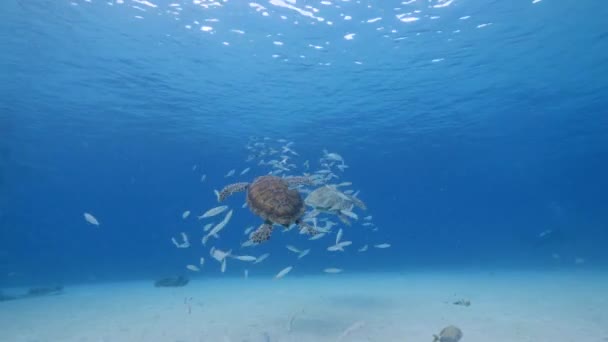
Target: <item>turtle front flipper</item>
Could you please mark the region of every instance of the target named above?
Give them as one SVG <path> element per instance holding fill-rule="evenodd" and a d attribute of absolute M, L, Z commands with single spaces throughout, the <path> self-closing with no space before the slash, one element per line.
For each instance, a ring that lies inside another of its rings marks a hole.
<path fill-rule="evenodd" d="M 261 225 L 251 234 L 250 238 L 254 243 L 258 244 L 266 241 L 269 240 L 273 229 L 273 226 L 271 222 L 266 222 Z"/>
<path fill-rule="evenodd" d="M 299 220 L 295 222 L 300 228 L 300 233 L 305 234 L 307 234 L 313 236 L 320 234 L 321 232 L 314 227 L 303 221 Z"/>
<path fill-rule="evenodd" d="M 249 184 L 250 183 L 244 182 L 239 182 L 241 183 L 236 183 L 228 185 L 221 190 L 218 197 L 218 201 L 221 202 L 234 193 L 244 191 L 248 188 Z"/>

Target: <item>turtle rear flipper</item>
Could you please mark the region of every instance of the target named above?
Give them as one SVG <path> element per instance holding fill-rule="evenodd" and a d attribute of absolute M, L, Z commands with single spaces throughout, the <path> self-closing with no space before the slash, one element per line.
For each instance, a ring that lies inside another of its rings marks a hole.
<path fill-rule="evenodd" d="M 244 191 L 248 188 L 249 184 L 250 183 L 244 182 L 239 182 L 241 183 L 236 183 L 228 185 L 225 187 L 219 192 L 218 201 L 221 202 L 231 195 L 236 192 L 240 192 Z"/>
<path fill-rule="evenodd" d="M 261 225 L 252 233 L 250 237 L 251 241 L 257 244 L 264 242 L 270 239 L 270 237 L 272 233 L 273 227 L 272 223 L 268 222 L 266 222 Z"/>

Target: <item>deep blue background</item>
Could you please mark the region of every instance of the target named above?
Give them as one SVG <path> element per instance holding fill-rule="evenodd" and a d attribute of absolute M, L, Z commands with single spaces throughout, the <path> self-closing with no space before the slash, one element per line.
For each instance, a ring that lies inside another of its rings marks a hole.
<path fill-rule="evenodd" d="M 313 252 L 297 265 L 299 274 L 314 273 L 327 266 L 339 266 L 351 271 L 449 268 L 574 267 L 574 257 L 586 258 L 585 268 L 608 263 L 608 29 L 608 4 L 596 1 L 507 1 L 457 1 L 443 9 L 420 4 L 421 20 L 406 25 L 395 18 L 397 2 L 367 7 L 341 4 L 357 20 L 343 21 L 337 8 L 323 8 L 322 14 L 333 18 L 334 25 L 308 24 L 315 21 L 265 3 L 271 15 L 265 18 L 244 3 L 234 2 L 210 12 L 185 3 L 180 22 L 164 12 L 169 3 L 159 2 L 159 7 L 143 13 L 125 5 L 108 6 L 105 2 L 31 1 L 7 0 L 0 7 L 0 284 L 128 279 L 177 273 L 209 252 L 198 245 L 202 223 L 180 218 L 184 209 L 198 215 L 215 204 L 212 190 L 229 182 L 222 177 L 231 168 L 244 169 L 245 145 L 250 135 L 291 139 L 304 159 L 318 160 L 324 147 L 342 154 L 350 167 L 343 178 L 355 183 L 381 231 L 372 237 L 357 226 L 345 231 L 358 245 L 366 241 L 392 242 L 390 250 L 328 255 L 325 242 L 310 243 L 296 234 L 281 234 L 254 254 L 270 251 L 272 256 L 257 272 L 273 273 L 286 265 L 285 243 L 313 247 Z M 242 196 L 232 202 L 237 210 L 217 247 L 237 247 L 245 227 L 260 221 L 240 208 Z M 183 28 L 187 22 L 220 17 L 213 34 Z M 195 247 L 177 251 L 169 241 L 181 231 L 190 232 Z M 559 239 L 539 244 L 537 235 L 548 228 L 561 231 Z M 103 224 L 98 229 L 86 224 L 81 215 L 86 211 L 94 213 Z M 209 258 L 206 273 L 219 276 L 219 266 Z M 244 264 L 231 260 L 228 270 L 238 276 Z M 360 21 L 379 16 L 384 20 L 374 26 Z M 342 39 L 345 33 L 358 33 L 352 42 Z M 325 45 L 324 50 L 309 49 L 308 44 Z M 245 35 L 232 34 L 229 29 L 244 29 Z M 199 183 L 201 172 L 208 175 L 207 183 Z M 552 260 L 551 253 L 560 253 L 561 261 Z M 284 46 L 272 45 L 273 39 L 285 42 Z"/>

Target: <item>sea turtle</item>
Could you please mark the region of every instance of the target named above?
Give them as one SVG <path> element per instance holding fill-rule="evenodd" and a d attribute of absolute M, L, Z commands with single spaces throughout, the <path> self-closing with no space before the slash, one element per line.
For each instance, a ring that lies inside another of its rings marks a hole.
<path fill-rule="evenodd" d="M 335 214 L 346 224 L 351 225 L 347 218 L 348 217 L 353 217 L 352 208 L 356 206 L 366 211 L 367 208 L 363 201 L 352 195 L 348 195 L 342 192 L 338 189 L 338 185 L 324 185 L 311 192 L 305 199 L 305 203 L 318 211 Z"/>
<path fill-rule="evenodd" d="M 434 335 L 434 339 L 433 342 L 458 342 L 463 336 L 463 334 L 461 330 L 457 327 L 451 325 L 447 327 L 443 329 L 442 329 L 439 335 Z"/>
<path fill-rule="evenodd" d="M 292 224 L 297 224 L 300 228 L 301 232 L 314 235 L 318 232 L 312 227 L 301 220 L 305 212 L 305 208 L 304 203 L 300 194 L 294 187 L 305 184 L 312 184 L 313 180 L 308 177 L 287 177 L 283 178 L 271 175 L 267 175 L 256 178 L 251 184 L 245 182 L 232 184 L 227 186 L 219 193 L 218 200 L 222 201 L 235 192 L 247 191 L 246 199 L 248 206 L 253 213 L 262 218 L 265 222 L 258 229 L 251 233 L 251 241 L 255 243 L 260 243 L 269 239 L 273 228 L 273 224 L 283 225 L 286 229 Z"/>

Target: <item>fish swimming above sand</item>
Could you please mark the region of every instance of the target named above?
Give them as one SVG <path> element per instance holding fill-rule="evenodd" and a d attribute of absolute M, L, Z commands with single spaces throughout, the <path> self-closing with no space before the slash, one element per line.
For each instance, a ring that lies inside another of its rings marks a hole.
<path fill-rule="evenodd" d="M 232 216 L 234 210 L 230 210 L 226 215 L 223 220 L 210 230 L 207 235 L 204 236 L 202 240 L 203 245 L 205 245 L 209 238 L 213 236 L 214 237 L 218 238 L 219 236 L 217 235 L 227 224 L 230 220 Z"/>
<path fill-rule="evenodd" d="M 210 230 L 214 225 L 214 223 L 209 223 L 207 224 L 203 227 L 203 231 L 206 232 Z"/>
<path fill-rule="evenodd" d="M 368 245 L 366 244 L 357 250 L 359 251 L 357 252 L 364 252 L 368 250 Z"/>
<path fill-rule="evenodd" d="M 190 213 L 190 211 L 185 211 L 184 213 L 183 211 L 182 218 L 183 219 L 185 219 L 189 217 Z"/>
<path fill-rule="evenodd" d="M 326 235 L 326 233 L 321 233 L 314 235 L 307 240 L 316 240 L 320 239 Z"/>
<path fill-rule="evenodd" d="M 250 171 L 250 167 L 248 167 L 246 168 L 240 172 L 241 177 L 243 175 L 244 175 Z"/>
<path fill-rule="evenodd" d="M 223 251 L 214 247 L 213 246 L 210 250 L 210 254 L 213 258 L 219 262 L 221 262 L 232 254 L 232 250 L 227 251 Z"/>
<path fill-rule="evenodd" d="M 204 182 L 206 180 L 207 176 L 206 174 L 203 174 L 200 179 L 200 182 Z"/>
<path fill-rule="evenodd" d="M 310 249 L 307 249 L 305 250 L 300 253 L 299 252 L 298 259 L 300 259 L 309 254 L 310 253 Z"/>
<path fill-rule="evenodd" d="M 247 240 L 242 243 L 241 242 L 241 247 L 245 248 L 246 247 L 251 247 L 255 245 L 257 245 L 251 240 L 249 239 Z"/>
<path fill-rule="evenodd" d="M 245 255 L 242 256 L 238 255 L 231 255 L 232 258 L 242 261 L 251 262 L 253 262 L 257 260 L 257 258 L 253 256 Z"/>
<path fill-rule="evenodd" d="M 343 230 L 340 228 L 336 236 L 336 242 L 335 240 L 336 245 L 340 242 L 343 235 Z"/>
<path fill-rule="evenodd" d="M 323 150 L 324 156 L 323 155 L 323 160 L 326 160 L 340 162 L 343 166 L 344 164 L 344 160 L 342 156 L 336 153 L 331 153 L 326 150 Z"/>
<path fill-rule="evenodd" d="M 334 274 L 341 273 L 343 270 L 339 268 L 327 268 L 323 270 L 325 273 Z"/>
<path fill-rule="evenodd" d="M 100 225 L 99 221 L 91 214 L 86 212 L 82 215 L 84 215 L 85 220 L 89 223 L 93 225 L 98 226 Z"/>
<path fill-rule="evenodd" d="M 275 275 L 274 279 L 280 279 L 282 278 L 290 272 L 293 268 L 292 266 L 288 266 L 280 271 L 280 272 Z"/>
<path fill-rule="evenodd" d="M 226 205 L 221 205 L 223 206 L 218 206 L 210 209 L 208 210 L 203 214 L 199 216 L 198 217 L 199 220 L 202 219 L 215 216 L 224 212 L 224 211 L 228 209 L 228 206 Z"/>
<path fill-rule="evenodd" d="M 174 245 L 178 248 L 189 248 L 190 246 L 189 239 L 188 241 L 188 236 L 183 232 L 180 233 L 183 241 L 182 243 L 178 243 L 178 241 L 173 237 L 171 240 Z"/>
<path fill-rule="evenodd" d="M 344 251 L 344 249 L 343 248 L 352 244 L 352 241 L 343 241 L 335 245 L 331 246 L 326 249 L 329 251 Z"/>
<path fill-rule="evenodd" d="M 340 210 L 340 213 L 346 216 L 355 220 L 358 220 L 358 215 L 351 211 L 347 210 Z"/>
<path fill-rule="evenodd" d="M 260 263 L 269 257 L 270 254 L 268 253 L 266 253 L 261 255 L 252 263 L 256 264 Z"/>
<path fill-rule="evenodd" d="M 290 251 L 297 254 L 300 254 L 302 251 L 295 247 L 291 245 L 286 245 L 286 248 Z"/>
<path fill-rule="evenodd" d="M 198 272 L 200 271 L 200 268 L 194 265 L 187 265 L 186 268 L 191 271 Z"/>
<path fill-rule="evenodd" d="M 237 170 L 233 169 L 229 171 L 224 177 L 226 178 L 230 177 L 234 175 L 236 171 Z"/>
<path fill-rule="evenodd" d="M 387 243 L 380 243 L 382 244 L 378 244 L 374 245 L 374 247 L 379 249 L 383 249 L 391 247 L 391 245 Z"/>

